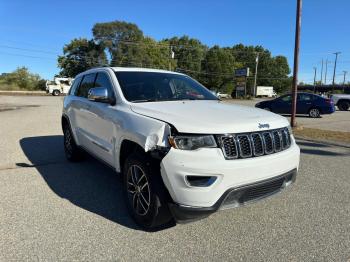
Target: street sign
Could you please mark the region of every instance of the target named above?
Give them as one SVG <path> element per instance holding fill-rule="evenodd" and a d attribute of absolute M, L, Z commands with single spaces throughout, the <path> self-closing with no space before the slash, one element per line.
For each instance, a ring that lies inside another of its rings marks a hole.
<path fill-rule="evenodd" d="M 249 76 L 249 68 L 244 68 L 240 69 L 235 69 L 235 77 L 239 77 L 242 76 L 246 77 Z"/>

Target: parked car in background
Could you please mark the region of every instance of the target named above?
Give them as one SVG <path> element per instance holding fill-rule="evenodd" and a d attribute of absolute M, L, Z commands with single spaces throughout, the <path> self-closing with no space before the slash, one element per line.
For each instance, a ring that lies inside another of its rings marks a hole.
<path fill-rule="evenodd" d="M 224 98 L 230 98 L 230 95 L 225 93 L 218 92 L 217 95 L 217 96 L 219 99 Z"/>
<path fill-rule="evenodd" d="M 350 95 L 348 94 L 334 94 L 330 96 L 336 106 L 338 107 L 340 111 L 347 111 L 350 107 Z"/>
<path fill-rule="evenodd" d="M 257 90 L 256 95 L 258 97 L 267 97 L 271 98 L 273 97 L 277 97 L 277 95 L 272 86 L 257 86 Z"/>
<path fill-rule="evenodd" d="M 319 115 L 326 114 L 330 114 L 335 112 L 335 107 L 332 99 L 325 98 L 318 95 L 313 94 L 309 93 L 297 93 L 297 101 L 296 114 L 307 114 L 313 118 L 317 118 L 321 116 Z M 260 102 L 255 105 L 256 107 L 280 114 L 291 114 L 292 106 L 292 94 L 287 94 L 272 100 L 264 101 Z"/>
<path fill-rule="evenodd" d="M 67 94 L 69 91 L 72 83 L 74 79 L 72 78 L 63 78 L 55 77 L 53 81 L 47 81 L 46 84 L 46 92 L 53 95 L 53 96 L 57 96 L 61 94 Z"/>

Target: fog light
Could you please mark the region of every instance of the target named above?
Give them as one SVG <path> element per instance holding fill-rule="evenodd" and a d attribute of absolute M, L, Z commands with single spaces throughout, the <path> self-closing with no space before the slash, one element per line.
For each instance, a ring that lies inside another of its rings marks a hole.
<path fill-rule="evenodd" d="M 186 176 L 186 179 L 188 183 L 190 186 L 199 187 L 207 187 L 211 185 L 216 181 L 217 177 L 215 176 Z"/>

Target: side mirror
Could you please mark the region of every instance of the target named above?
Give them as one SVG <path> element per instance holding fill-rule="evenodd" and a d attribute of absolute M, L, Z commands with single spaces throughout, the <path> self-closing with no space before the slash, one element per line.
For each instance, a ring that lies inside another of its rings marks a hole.
<path fill-rule="evenodd" d="M 106 103 L 110 103 L 112 104 L 114 100 L 113 99 L 109 97 L 107 88 L 101 87 L 97 87 L 95 88 L 91 88 L 88 93 L 88 99 L 91 101 Z"/>

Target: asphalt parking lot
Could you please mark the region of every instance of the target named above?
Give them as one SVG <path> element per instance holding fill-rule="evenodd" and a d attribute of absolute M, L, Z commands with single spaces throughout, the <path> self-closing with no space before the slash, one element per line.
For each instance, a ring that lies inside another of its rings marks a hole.
<path fill-rule="evenodd" d="M 219 212 L 206 219 L 191 224 L 179 225 L 156 232 L 144 232 L 134 224 L 127 214 L 121 194 L 121 185 L 115 173 L 95 160 L 89 158 L 83 162 L 73 164 L 66 161 L 63 152 L 60 120 L 62 97 L 52 97 L 0 96 L 0 261 L 44 260 L 49 261 L 66 260 L 102 261 L 111 260 L 145 261 L 164 260 L 185 261 L 212 260 L 235 261 L 239 260 L 250 261 L 350 261 L 350 147 L 346 146 L 341 147 L 307 141 L 298 141 L 302 151 L 300 170 L 296 184 L 291 188 L 279 195 L 247 207 Z"/>

